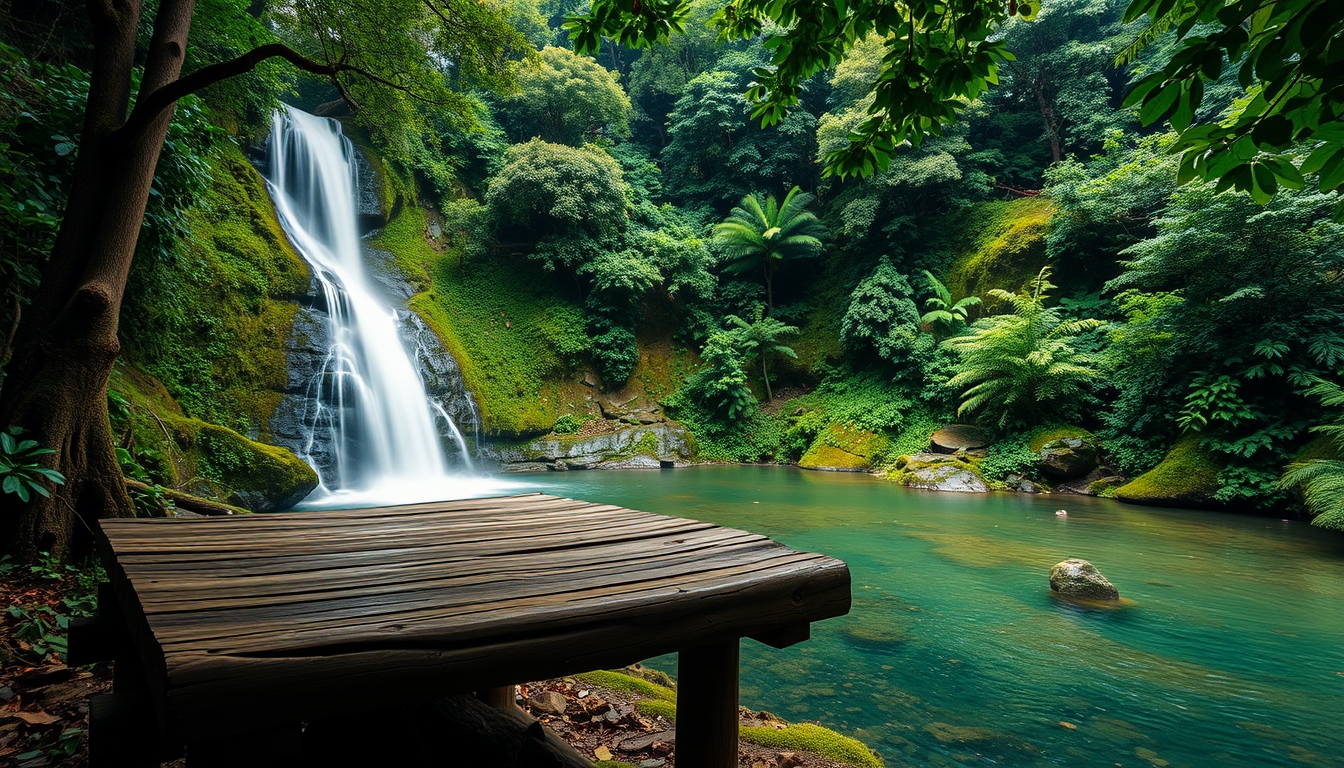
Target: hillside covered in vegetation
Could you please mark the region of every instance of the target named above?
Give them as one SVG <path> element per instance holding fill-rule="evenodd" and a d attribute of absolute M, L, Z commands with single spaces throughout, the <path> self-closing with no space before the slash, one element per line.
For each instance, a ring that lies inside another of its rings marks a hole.
<path fill-rule="evenodd" d="M 578 54 L 565 20 L 584 8 L 561 0 L 514 0 L 496 10 L 508 24 L 489 44 L 504 66 L 458 74 L 448 112 L 426 109 L 406 93 L 351 92 L 272 60 L 182 101 L 173 116 L 121 311 L 120 356 L 108 400 L 123 471 L 152 487 L 176 488 L 260 510 L 292 504 L 317 482 L 271 435 L 301 308 L 312 301 L 308 269 L 288 245 L 270 209 L 262 174 L 270 112 L 281 102 L 342 120 L 375 171 L 380 206 L 369 244 L 389 252 L 414 294 L 408 302 L 454 357 L 478 409 L 484 442 L 504 446 L 611 429 L 636 409 L 686 426 L 703 461 L 798 463 L 804 467 L 884 471 L 907 480 L 935 430 L 953 421 L 980 425 L 990 445 L 949 459 L 993 488 L 1047 489 L 1058 481 L 1039 469 L 1046 440 L 1080 434 L 1114 481 L 1090 490 L 1134 502 L 1270 510 L 1303 509 L 1303 490 L 1320 525 L 1344 526 L 1344 512 L 1320 490 L 1338 479 L 1339 372 L 1344 361 L 1344 234 L 1314 173 L 1269 197 L 1183 182 L 1175 130 L 1123 100 L 1132 83 L 1164 66 L 1178 45 L 1175 31 L 1122 23 L 1126 4 L 1109 0 L 1050 0 L 1034 18 L 1010 18 L 995 36 L 1014 56 L 954 123 L 904 146 L 868 175 L 828 173 L 871 113 L 889 42 L 873 32 L 801 84 L 792 111 L 766 128 L 746 95 L 775 59 L 764 35 L 719 35 L 711 23 L 719 4 L 698 0 L 686 6 L 685 32 L 651 48 L 606 41 L 590 53 Z M 11 18 L 2 55 L 5 323 L 15 327 L 32 298 L 68 191 L 90 66 L 81 25 L 42 15 Z M 190 65 L 204 65 L 263 38 L 305 46 L 305 11 L 215 2 L 198 9 Z M 1196 122 L 1234 121 L 1249 108 L 1234 66 L 1204 75 Z"/>

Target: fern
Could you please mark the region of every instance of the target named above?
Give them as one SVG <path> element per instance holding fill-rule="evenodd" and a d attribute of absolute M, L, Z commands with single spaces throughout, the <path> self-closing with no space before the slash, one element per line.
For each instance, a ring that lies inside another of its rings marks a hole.
<path fill-rule="evenodd" d="M 1279 487 L 1284 490 L 1297 489 L 1302 495 L 1303 503 L 1314 516 L 1313 525 L 1344 531 L 1344 460 L 1332 459 L 1314 459 L 1291 463 L 1279 481 Z M 1323 406 L 1333 410 L 1330 423 L 1316 426 L 1311 430 L 1327 435 L 1339 448 L 1344 448 L 1344 386 L 1317 378 L 1315 385 L 1306 391 L 1308 395 L 1319 398 Z"/>
<path fill-rule="evenodd" d="M 1072 343 L 1079 335 L 1099 328 L 1104 324 L 1094 319 L 1066 320 L 1056 308 L 1047 308 L 1044 303 L 1054 285 L 1049 282 L 1050 269 L 1046 266 L 1032 282 L 1028 291 L 1015 294 L 995 288 L 989 296 L 1012 307 L 1012 312 L 976 321 L 969 333 L 944 342 L 960 356 L 957 371 L 947 386 L 964 389 L 958 415 L 971 415 L 1002 428 L 1020 424 L 1035 424 L 1048 414 L 1058 418 L 1058 407 L 1078 403 L 1086 394 L 1088 384 L 1099 377 L 1095 356 L 1076 350 Z"/>

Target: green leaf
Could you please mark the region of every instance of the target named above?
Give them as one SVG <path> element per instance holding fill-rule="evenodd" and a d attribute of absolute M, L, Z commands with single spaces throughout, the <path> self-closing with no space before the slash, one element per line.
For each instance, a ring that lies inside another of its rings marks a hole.
<path fill-rule="evenodd" d="M 1149 125 L 1161 118 L 1172 107 L 1182 90 L 1180 83 L 1171 83 L 1149 95 L 1140 110 L 1140 120 L 1145 125 Z"/>

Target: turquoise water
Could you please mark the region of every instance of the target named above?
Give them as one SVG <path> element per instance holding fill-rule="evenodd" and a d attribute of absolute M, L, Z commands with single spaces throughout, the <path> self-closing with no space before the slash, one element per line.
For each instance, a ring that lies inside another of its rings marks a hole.
<path fill-rule="evenodd" d="M 855 602 L 850 616 L 813 625 L 813 640 L 781 651 L 743 640 L 742 702 L 796 721 L 811 720 L 859 737 L 881 753 L 889 766 L 1005 765 L 1014 766 L 1344 766 L 1344 537 L 1279 519 L 1135 507 L 1087 497 L 953 494 L 909 491 L 872 477 L 765 467 L 700 467 L 669 471 L 554 472 L 522 480 L 545 492 L 705 520 L 766 534 L 796 548 L 828 553 L 850 564 Z M 1090 560 L 1117 585 L 1127 604 L 1116 610 L 1084 609 L 1052 598 L 1046 576 L 1051 565 L 1070 556 Z M 674 656 L 649 662 L 674 672 Z"/>

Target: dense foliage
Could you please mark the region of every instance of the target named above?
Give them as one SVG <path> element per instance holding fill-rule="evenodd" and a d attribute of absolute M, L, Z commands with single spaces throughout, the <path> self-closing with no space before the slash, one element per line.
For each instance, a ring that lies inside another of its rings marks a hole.
<path fill-rule="evenodd" d="M 1156 467 L 1179 443 L 1217 464 L 1216 501 L 1241 507 L 1295 505 L 1298 490 L 1320 522 L 1337 525 L 1338 458 L 1313 441 L 1344 373 L 1344 232 L 1333 220 L 1344 175 L 1339 91 L 1340 23 L 1313 0 L 1196 3 L 1102 0 L 809 3 L 736 0 L 564 3 L 360 3 L 350 11 L 313 1 L 251 7 L 211 0 L 194 30 L 189 70 L 223 61 L 256 44 L 280 41 L 317 60 L 344 60 L 357 69 L 317 78 L 268 63 L 178 104 L 123 312 L 126 349 L 194 416 L 258 432 L 249 415 L 256 391 L 229 383 L 257 375 L 256 355 L 229 351 L 290 323 L 276 303 L 302 290 L 300 275 L 266 250 L 265 223 L 242 227 L 233 212 L 255 208 L 259 186 L 240 156 L 278 98 L 346 119 L 350 133 L 381 156 L 389 224 L 378 237 L 423 291 L 410 300 L 460 360 L 492 429 L 509 434 L 576 433 L 597 414 L 585 399 L 642 396 L 691 428 L 707 458 L 796 461 L 835 448 L 876 467 L 924 447 L 934 427 L 952 418 L 979 422 L 1000 441 L 980 468 L 993 482 L 1026 469 L 1033 434 L 1064 420 L 1096 433 L 1107 461 L 1131 477 Z M 86 60 L 13 46 L 0 45 L 0 171 L 0 271 L 5 327 L 21 314 L 55 235 L 89 78 Z M 349 20 L 371 12 L 388 23 L 373 29 Z M 216 297 L 194 301 L 204 284 Z"/>

